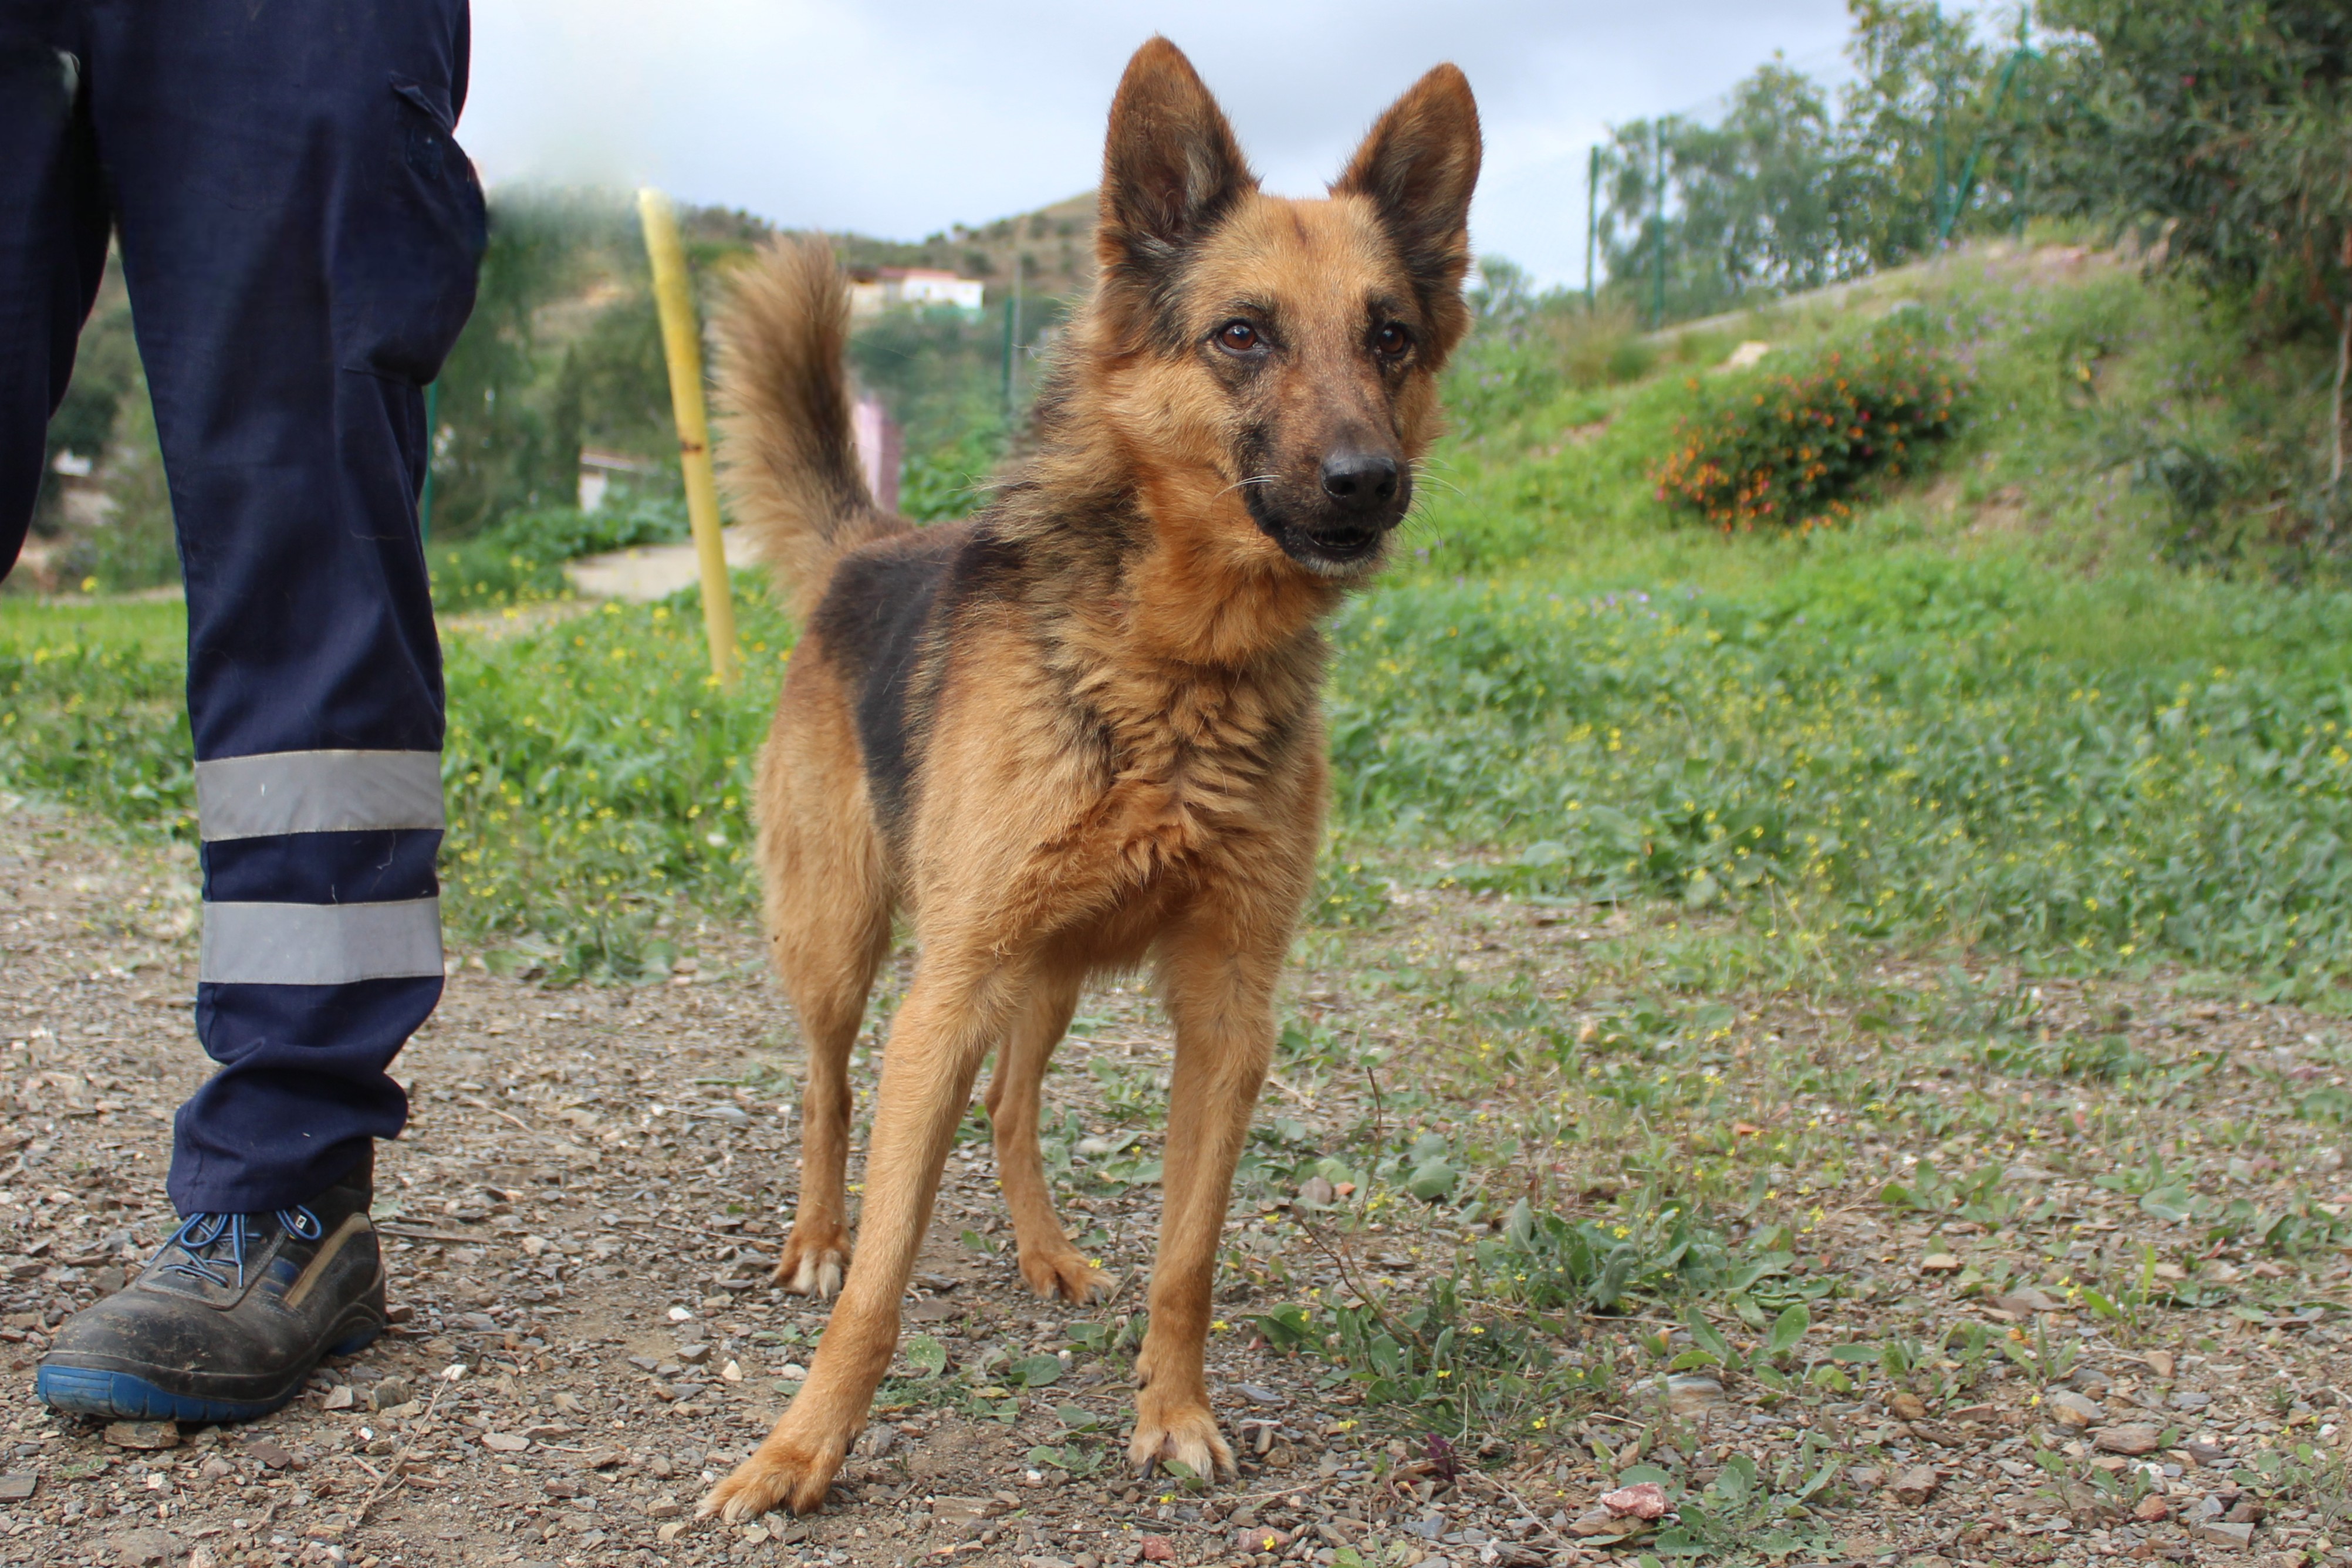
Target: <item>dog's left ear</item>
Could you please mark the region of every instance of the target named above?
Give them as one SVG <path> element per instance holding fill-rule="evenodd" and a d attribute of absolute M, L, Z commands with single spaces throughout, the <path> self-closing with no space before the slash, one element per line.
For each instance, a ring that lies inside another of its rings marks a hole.
<path fill-rule="evenodd" d="M 1465 76 L 1451 63 L 1433 68 L 1381 117 L 1331 190 L 1333 195 L 1368 197 L 1397 247 L 1425 301 L 1432 303 L 1457 294 L 1470 259 L 1466 220 L 1481 163 L 1482 142 L 1475 103 Z"/>
<path fill-rule="evenodd" d="M 1186 57 L 1165 37 L 1155 37 L 1136 52 L 1124 75 L 1112 105 L 1099 199 L 1098 255 L 1106 272 L 1151 274 L 1185 245 L 1207 233 L 1255 183 L 1224 116 Z"/>

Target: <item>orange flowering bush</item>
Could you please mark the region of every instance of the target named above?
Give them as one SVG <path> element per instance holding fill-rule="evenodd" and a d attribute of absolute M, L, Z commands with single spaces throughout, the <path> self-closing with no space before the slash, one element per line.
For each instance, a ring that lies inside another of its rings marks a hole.
<path fill-rule="evenodd" d="M 1866 342 L 1853 351 L 1824 353 L 1802 368 L 1725 378 L 1719 388 L 1693 382 L 1702 406 L 1678 426 L 1675 449 L 1652 471 L 1660 500 L 1680 503 L 1727 531 L 1766 527 L 1806 531 L 1846 519 L 1854 489 L 1876 474 L 1900 475 L 1916 463 L 1924 450 L 1949 435 L 1969 387 L 1964 373 L 1916 337 L 1889 337 Z"/>

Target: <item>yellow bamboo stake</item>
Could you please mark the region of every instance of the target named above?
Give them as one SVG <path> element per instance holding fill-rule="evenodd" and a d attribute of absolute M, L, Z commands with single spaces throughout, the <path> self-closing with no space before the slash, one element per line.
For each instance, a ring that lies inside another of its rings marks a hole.
<path fill-rule="evenodd" d="M 689 277 L 672 208 L 661 193 L 648 186 L 637 194 L 664 342 L 689 518 L 698 562 L 707 637 L 714 675 L 722 689 L 732 690 L 735 681 L 735 628 L 704 401 L 698 328 Z"/>

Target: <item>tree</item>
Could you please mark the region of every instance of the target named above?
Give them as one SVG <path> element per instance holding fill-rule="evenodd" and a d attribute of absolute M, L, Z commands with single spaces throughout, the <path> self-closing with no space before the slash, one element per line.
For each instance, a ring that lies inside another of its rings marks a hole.
<path fill-rule="evenodd" d="M 1727 113 L 1713 127 L 1679 115 L 1616 127 L 1601 159 L 1607 205 L 1599 223 L 1611 283 L 1649 302 L 1662 258 L 1666 315 L 1689 316 L 1727 309 L 1759 295 L 1820 284 L 1834 272 L 1832 132 L 1825 98 L 1809 79 L 1776 62 L 1761 68 L 1733 90 Z"/>
<path fill-rule="evenodd" d="M 1972 16 L 1947 16 L 1935 0 L 1850 0 L 1855 28 L 1848 47 L 1857 78 L 1840 93 L 1835 114 L 1819 84 L 1777 61 L 1760 68 L 1733 90 L 1726 114 L 1712 126 L 1681 115 L 1618 126 L 1601 157 L 1607 207 L 1599 226 L 1613 291 L 1650 312 L 1663 292 L 1665 316 L 1686 317 L 1849 278 L 1927 255 L 1951 237 L 1999 232 L 2013 226 L 2025 209 L 2035 162 L 2030 100 L 2047 89 L 2046 77 L 2024 50 L 1980 37 Z"/>
<path fill-rule="evenodd" d="M 2340 494 L 2344 468 L 2344 392 L 2352 347 L 2352 10 L 2343 0 L 2050 0 L 2049 20 L 2077 34 L 2067 52 L 2063 133 L 2052 138 L 2063 194 L 2077 209 L 2139 226 L 2166 265 L 2189 271 L 2215 289 L 2244 295 L 2280 335 L 2327 334 L 2335 353 L 2325 488 L 2332 499 Z"/>

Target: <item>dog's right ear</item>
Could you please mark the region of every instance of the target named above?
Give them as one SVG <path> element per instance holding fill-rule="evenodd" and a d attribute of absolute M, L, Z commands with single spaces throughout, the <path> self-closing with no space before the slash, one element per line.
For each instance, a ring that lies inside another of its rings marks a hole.
<path fill-rule="evenodd" d="M 1098 259 L 1108 279 L 1128 275 L 1148 279 L 1160 273 L 1180 249 L 1214 226 L 1236 199 L 1257 185 L 1223 112 L 1183 53 L 1163 37 L 1154 37 L 1138 50 L 1126 69 L 1110 110 L 1097 240 Z"/>

